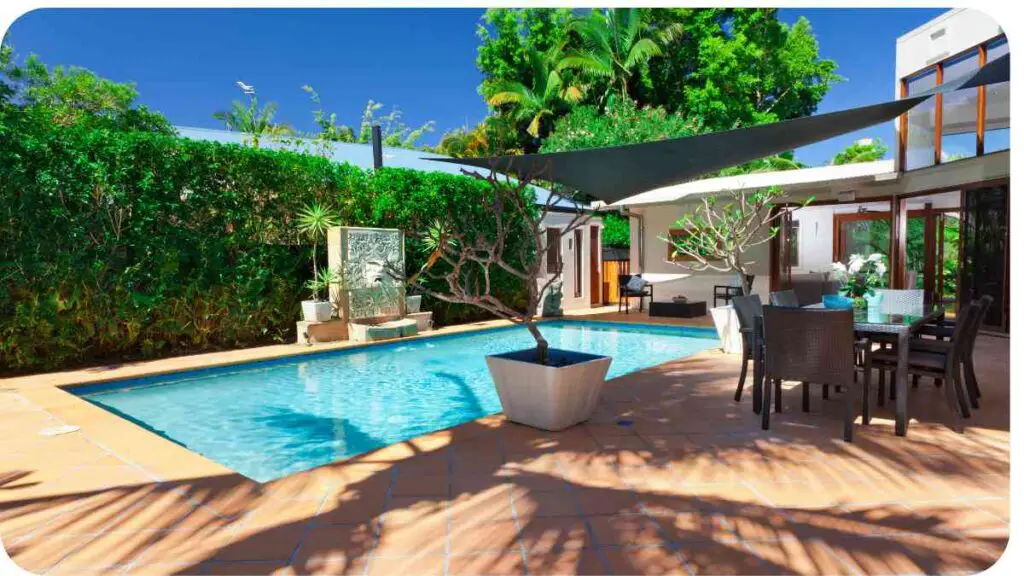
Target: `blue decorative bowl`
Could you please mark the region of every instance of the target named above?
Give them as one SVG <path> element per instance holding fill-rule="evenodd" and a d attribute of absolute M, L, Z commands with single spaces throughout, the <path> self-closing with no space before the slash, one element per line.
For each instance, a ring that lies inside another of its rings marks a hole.
<path fill-rule="evenodd" d="M 824 307 L 830 309 L 852 309 L 854 305 L 854 299 L 845 296 L 833 295 L 823 295 L 823 301 Z"/>

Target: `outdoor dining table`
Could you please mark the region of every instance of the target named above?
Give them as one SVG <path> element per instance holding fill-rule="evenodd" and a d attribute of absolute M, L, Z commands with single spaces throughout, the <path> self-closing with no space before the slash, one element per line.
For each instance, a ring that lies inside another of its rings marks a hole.
<path fill-rule="evenodd" d="M 886 334 L 897 334 L 897 364 L 894 384 L 896 388 L 896 410 L 895 431 L 898 436 L 906 436 L 908 425 L 907 403 L 908 399 L 908 363 L 909 341 L 912 335 L 921 329 L 924 325 L 941 318 L 945 313 L 941 306 L 934 306 L 911 310 L 902 314 L 889 313 L 878 310 L 864 309 L 854 309 L 854 331 L 871 340 L 871 335 Z M 819 309 L 825 306 L 819 303 L 804 307 Z"/>

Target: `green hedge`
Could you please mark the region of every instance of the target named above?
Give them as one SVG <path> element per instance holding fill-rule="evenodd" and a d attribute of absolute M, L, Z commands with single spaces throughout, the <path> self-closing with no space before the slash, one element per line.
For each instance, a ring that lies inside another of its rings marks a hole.
<path fill-rule="evenodd" d="M 373 172 L 307 155 L 188 140 L 152 133 L 114 131 L 81 127 L 42 128 L 7 124 L 0 131 L 0 305 L 0 371 L 48 370 L 91 363 L 292 341 L 304 293 L 301 286 L 309 276 L 309 244 L 298 240 L 290 223 L 301 207 L 316 200 L 336 207 L 342 224 L 417 229 L 452 210 L 485 227 L 492 220 L 482 202 L 488 186 L 467 177 L 390 168 Z M 480 319 L 478 310 L 426 301 L 440 324 Z M 419 266 L 425 256 L 414 241 L 407 242 L 408 266 Z M 521 284 L 504 277 L 501 289 L 508 297 L 521 297 Z"/>

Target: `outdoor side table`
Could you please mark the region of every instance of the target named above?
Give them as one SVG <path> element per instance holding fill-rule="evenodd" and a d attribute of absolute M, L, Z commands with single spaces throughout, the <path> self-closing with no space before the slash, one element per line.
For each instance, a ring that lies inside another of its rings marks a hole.
<path fill-rule="evenodd" d="M 680 302 L 670 301 L 668 302 L 651 302 L 649 306 L 649 316 L 654 317 L 691 318 L 707 315 L 707 307 L 705 301 Z"/>

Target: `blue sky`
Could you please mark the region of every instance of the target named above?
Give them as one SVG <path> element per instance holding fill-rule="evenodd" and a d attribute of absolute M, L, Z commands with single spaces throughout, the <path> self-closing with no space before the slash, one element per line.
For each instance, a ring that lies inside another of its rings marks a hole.
<path fill-rule="evenodd" d="M 5 37 L 19 55 L 37 54 L 48 64 L 80 65 L 114 80 L 136 82 L 144 104 L 165 114 L 174 124 L 214 128 L 221 127 L 211 114 L 240 96 L 236 79 L 255 86 L 261 99 L 279 102 L 279 119 L 303 130 L 312 128 L 311 106 L 300 86 L 311 83 L 320 93 L 326 110 L 338 113 L 341 122 L 356 126 L 368 98 L 399 107 L 409 125 L 435 120 L 438 129 L 424 140 L 433 144 L 444 130 L 475 123 L 486 114 L 486 107 L 476 90 L 481 78 L 474 64 L 478 42 L 475 33 L 482 10 L 454 9 L 220 10 L 74 10 L 36 10 L 15 21 Z M 895 38 L 942 13 L 941 9 L 783 9 L 780 17 L 788 23 L 806 15 L 818 36 L 822 56 L 835 59 L 846 82 L 833 88 L 818 108 L 821 113 L 893 98 Z M 893 126 L 885 124 L 798 150 L 797 158 L 817 166 L 858 137 L 880 137 L 892 148 Z"/>

